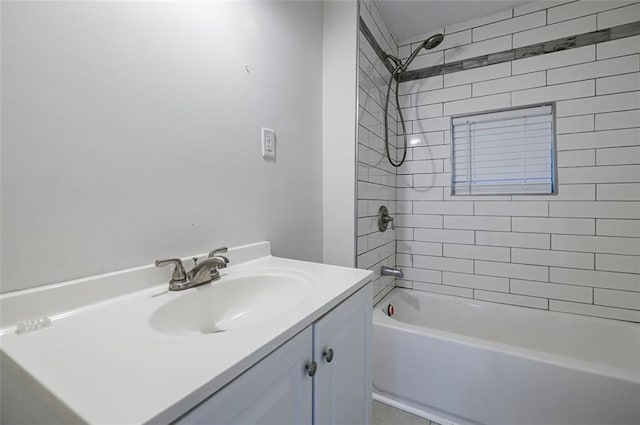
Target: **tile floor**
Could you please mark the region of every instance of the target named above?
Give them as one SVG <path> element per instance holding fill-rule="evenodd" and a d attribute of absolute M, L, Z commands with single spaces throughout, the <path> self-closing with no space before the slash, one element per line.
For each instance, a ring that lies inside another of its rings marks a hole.
<path fill-rule="evenodd" d="M 374 400 L 373 402 L 372 425 L 440 425 L 435 422 L 407 413 L 401 410 L 387 405 Z"/>

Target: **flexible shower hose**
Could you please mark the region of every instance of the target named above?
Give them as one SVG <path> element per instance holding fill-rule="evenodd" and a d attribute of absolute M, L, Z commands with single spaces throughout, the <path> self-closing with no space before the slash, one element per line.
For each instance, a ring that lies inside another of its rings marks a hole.
<path fill-rule="evenodd" d="M 405 161 L 407 153 L 407 137 L 405 124 L 402 112 L 399 103 L 399 97 L 398 92 L 400 79 L 395 77 L 399 74 L 400 67 L 399 66 L 393 71 L 389 80 L 384 111 L 384 119 L 385 135 L 384 139 L 385 143 L 385 149 L 388 160 L 391 165 L 395 167 L 400 167 Z M 396 107 L 402 127 L 402 132 L 404 141 L 403 154 L 400 162 L 396 162 L 391 158 L 389 146 L 388 133 L 388 111 L 389 97 L 392 83 L 394 79 L 396 79 L 396 88 L 395 93 L 396 103 Z"/>

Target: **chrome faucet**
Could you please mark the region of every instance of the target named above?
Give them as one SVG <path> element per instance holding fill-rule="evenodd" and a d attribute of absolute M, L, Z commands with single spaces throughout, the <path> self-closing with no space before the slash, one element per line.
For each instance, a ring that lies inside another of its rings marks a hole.
<path fill-rule="evenodd" d="M 381 266 L 380 273 L 383 276 L 392 276 L 400 279 L 404 278 L 403 272 L 401 269 L 389 267 L 387 266 Z"/>
<path fill-rule="evenodd" d="M 180 259 L 162 259 L 155 262 L 156 267 L 163 267 L 173 264 L 175 267 L 172 274 L 172 277 L 169 283 L 169 290 L 174 291 L 184 290 L 211 282 L 220 278 L 220 274 L 219 269 L 226 268 L 229 261 L 227 257 L 217 254 L 226 252 L 228 248 L 224 247 L 209 252 L 208 258 L 202 262 L 198 263 L 196 258 L 194 258 L 194 266 L 189 272 L 185 272 L 184 265 Z"/>

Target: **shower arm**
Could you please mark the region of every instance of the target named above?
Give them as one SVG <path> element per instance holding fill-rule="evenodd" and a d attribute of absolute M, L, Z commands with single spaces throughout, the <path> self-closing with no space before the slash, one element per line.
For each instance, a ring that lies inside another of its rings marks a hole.
<path fill-rule="evenodd" d="M 387 59 L 392 61 L 394 63 L 395 67 L 395 68 L 392 73 L 392 74 L 396 74 L 398 71 L 402 69 L 403 65 L 400 59 L 399 59 L 392 55 L 387 53 L 386 56 Z"/>

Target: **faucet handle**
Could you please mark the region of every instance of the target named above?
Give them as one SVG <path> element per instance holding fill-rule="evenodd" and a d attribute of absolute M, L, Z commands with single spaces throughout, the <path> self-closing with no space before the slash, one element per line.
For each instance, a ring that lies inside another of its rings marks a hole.
<path fill-rule="evenodd" d="M 186 282 L 187 278 L 186 277 L 186 273 L 182 261 L 179 259 L 160 259 L 155 262 L 156 267 L 164 267 L 171 264 L 175 265 L 172 276 L 171 282 Z"/>
<path fill-rule="evenodd" d="M 225 256 L 219 255 L 219 253 L 225 253 L 229 250 L 228 249 L 227 247 L 223 247 L 216 249 L 209 252 L 208 257 L 211 258 L 216 257 L 221 259 L 225 262 L 224 263 L 217 267 L 219 268 L 226 268 L 226 266 L 229 262 L 229 259 Z"/>
<path fill-rule="evenodd" d="M 393 217 L 387 215 L 382 218 L 383 223 L 388 224 L 389 224 L 391 229 L 394 230 L 396 229 L 394 219 Z"/>
<path fill-rule="evenodd" d="M 222 247 L 213 250 L 209 252 L 208 257 L 211 258 L 215 256 L 217 256 L 218 253 L 225 253 L 229 250 L 228 249 L 227 247 Z M 225 258 L 227 257 L 222 257 Z M 227 261 L 228 263 L 228 260 Z"/>

